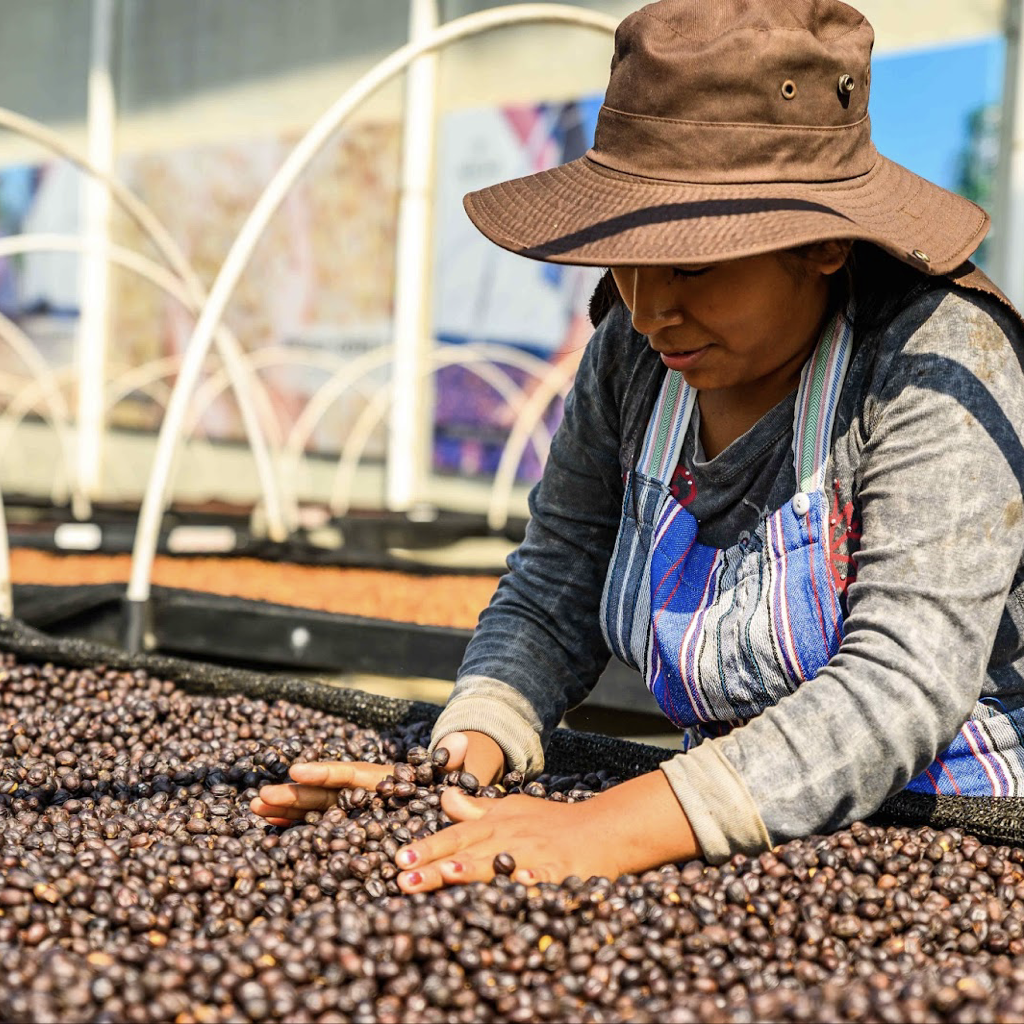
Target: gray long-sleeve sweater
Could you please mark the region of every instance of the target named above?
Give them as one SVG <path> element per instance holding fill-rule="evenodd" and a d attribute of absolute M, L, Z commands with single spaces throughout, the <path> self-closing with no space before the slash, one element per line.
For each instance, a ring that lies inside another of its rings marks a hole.
<path fill-rule="evenodd" d="M 706 741 L 662 765 L 708 859 L 719 860 L 807 834 L 835 829 L 871 813 L 944 751 L 982 697 L 997 697 L 1008 709 L 1024 706 L 1024 341 L 1019 321 L 996 300 L 941 283 L 903 310 L 885 329 L 858 338 L 840 402 L 830 466 L 836 504 L 833 562 L 844 597 L 845 636 L 838 653 L 816 678 L 728 735 Z M 566 709 L 582 702 L 608 660 L 597 611 L 621 512 L 624 477 L 645 424 L 634 412 L 649 405 L 665 371 L 621 304 L 605 318 L 588 347 L 541 482 L 530 497 L 533 520 L 468 648 L 455 690 L 434 731 L 435 740 L 457 729 L 485 732 L 502 746 L 511 765 L 536 773 L 543 767 L 543 747 Z M 696 492 L 688 497 L 702 543 L 728 548 L 796 492 L 791 446 L 794 396 L 790 396 L 715 459 L 702 461 L 694 422 L 682 450 Z"/>

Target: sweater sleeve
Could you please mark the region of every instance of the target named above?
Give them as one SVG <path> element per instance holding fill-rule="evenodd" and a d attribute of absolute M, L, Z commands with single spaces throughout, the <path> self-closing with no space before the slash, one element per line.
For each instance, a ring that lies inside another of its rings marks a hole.
<path fill-rule="evenodd" d="M 1019 431 L 1024 420 L 1024 385 L 1019 350 L 982 306 L 949 292 L 916 331 L 909 312 L 891 327 L 883 346 L 896 350 L 866 399 L 861 426 L 863 444 L 856 486 L 863 528 L 856 580 L 849 588 L 844 638 L 837 654 L 816 677 L 750 722 L 662 766 L 711 860 L 843 826 L 873 813 L 887 796 L 901 789 L 950 744 L 979 699 L 998 627 L 1024 547 L 1024 452 Z"/>
<path fill-rule="evenodd" d="M 483 612 L 468 648 L 453 692 L 434 729 L 434 742 L 453 731 L 472 730 L 488 734 L 500 744 L 511 767 L 536 775 L 543 769 L 545 744 L 566 710 L 581 702 L 593 688 L 610 655 L 600 629 L 599 610 L 604 581 L 618 529 L 624 490 L 620 462 L 620 412 L 627 383 L 636 372 L 644 342 L 631 328 L 628 312 L 620 304 L 609 313 L 588 345 L 566 404 L 563 420 L 555 434 L 543 476 L 530 495 L 530 520 L 524 542 L 510 558 L 507 569 L 488 608 Z"/>

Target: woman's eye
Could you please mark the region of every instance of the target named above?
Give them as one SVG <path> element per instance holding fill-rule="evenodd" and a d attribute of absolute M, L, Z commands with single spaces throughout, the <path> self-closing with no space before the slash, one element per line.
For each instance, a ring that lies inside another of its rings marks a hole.
<path fill-rule="evenodd" d="M 709 266 L 704 268 L 695 269 L 691 269 L 676 267 L 671 268 L 673 272 L 674 276 L 684 278 L 696 278 L 708 273 L 713 268 Z"/>

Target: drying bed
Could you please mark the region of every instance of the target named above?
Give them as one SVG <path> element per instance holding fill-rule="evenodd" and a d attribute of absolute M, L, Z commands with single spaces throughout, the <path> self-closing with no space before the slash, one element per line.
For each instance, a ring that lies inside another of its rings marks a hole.
<path fill-rule="evenodd" d="M 306 565 L 249 558 L 189 557 L 157 556 L 151 580 L 156 585 L 348 615 L 472 630 L 481 611 L 488 603 L 498 582 L 496 575 L 390 571 L 377 569 Z M 130 570 L 129 555 L 63 555 L 23 548 L 11 552 L 12 582 L 19 584 L 71 587 L 128 582 Z"/>
<path fill-rule="evenodd" d="M 346 1021 L 480 1021 L 1021 1020 L 1024 1013 L 1024 822 L 1017 801 L 890 802 L 880 820 L 713 868 L 699 861 L 617 879 L 571 879 L 560 885 L 524 886 L 504 878 L 418 897 L 398 893 L 393 856 L 398 844 L 446 825 L 437 797 L 446 784 L 502 799 L 421 749 L 436 709 L 312 684 L 159 657 L 130 658 L 81 642 L 55 641 L 7 620 L 0 622 L 0 813 L 0 966 L 0 1018 L 5 1020 Z M 291 762 L 314 757 L 364 758 L 396 764 L 393 779 L 285 832 L 262 825 L 246 808 L 258 784 L 283 778 Z M 541 788 L 510 775 L 503 788 L 537 793 L 537 799 L 578 800 L 658 763 L 666 752 L 600 737 L 560 732 Z"/>
<path fill-rule="evenodd" d="M 305 565 L 285 561 L 230 557 L 157 557 L 154 567 L 154 586 L 148 608 L 150 647 L 164 652 L 271 668 L 454 680 L 480 612 L 487 605 L 497 583 L 496 575 L 478 572 L 451 573 L 421 566 L 415 570 Z M 12 551 L 15 614 L 48 633 L 91 639 L 126 647 L 125 585 L 131 564 L 127 555 L 59 555 L 30 548 Z M 613 660 L 588 701 L 588 705 L 661 715 L 638 674 Z"/>

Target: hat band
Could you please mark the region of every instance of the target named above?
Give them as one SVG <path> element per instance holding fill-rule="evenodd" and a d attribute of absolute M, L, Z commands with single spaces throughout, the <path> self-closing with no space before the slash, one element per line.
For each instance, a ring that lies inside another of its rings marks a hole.
<path fill-rule="evenodd" d="M 878 156 L 870 136 L 870 119 L 867 115 L 851 125 L 816 126 L 686 121 L 640 115 L 602 106 L 597 123 L 594 146 L 586 156 L 613 170 L 639 177 L 685 183 L 727 184 L 836 181 L 858 177 L 872 169 Z M 723 167 L 723 156 L 727 153 L 729 161 Z"/>

